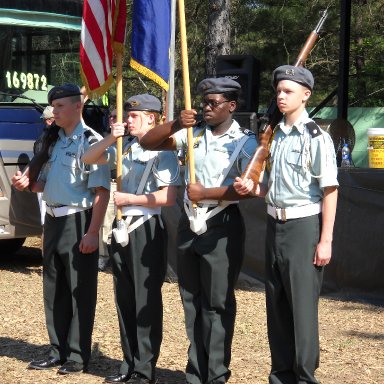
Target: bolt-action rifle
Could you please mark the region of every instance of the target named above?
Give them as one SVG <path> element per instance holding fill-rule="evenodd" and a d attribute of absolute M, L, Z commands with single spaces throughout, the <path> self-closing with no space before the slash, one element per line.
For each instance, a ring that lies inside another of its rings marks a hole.
<path fill-rule="evenodd" d="M 259 132 L 259 145 L 247 166 L 242 176 L 242 179 L 246 178 L 254 180 L 254 190 L 255 192 L 260 180 L 260 176 L 265 167 L 265 163 L 269 155 L 269 144 L 273 131 L 276 126 L 282 119 L 282 114 L 277 107 L 276 98 L 274 98 L 271 102 L 265 114 L 261 118 L 261 126 Z M 318 39 L 320 31 L 327 17 L 327 8 L 322 14 L 318 24 L 308 37 L 295 62 L 294 67 L 303 66 L 317 39 Z"/>
<path fill-rule="evenodd" d="M 57 140 L 59 135 L 58 134 L 60 128 L 55 122 L 48 126 L 44 129 L 41 135 L 37 140 L 34 145 L 34 155 L 23 172 L 24 173 L 29 172 L 29 188 L 31 189 L 32 185 L 37 181 L 38 177 L 43 166 L 48 160 L 50 156 L 50 148 Z"/>

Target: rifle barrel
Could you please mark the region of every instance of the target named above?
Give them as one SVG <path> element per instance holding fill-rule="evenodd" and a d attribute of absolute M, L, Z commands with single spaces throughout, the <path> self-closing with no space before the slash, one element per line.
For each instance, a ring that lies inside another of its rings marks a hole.
<path fill-rule="evenodd" d="M 311 33 L 307 39 L 307 40 L 305 44 L 301 50 L 294 64 L 295 67 L 304 65 L 305 62 L 315 43 L 319 35 L 319 32 L 327 17 L 327 9 L 322 12 L 322 15 L 316 27 Z"/>
<path fill-rule="evenodd" d="M 328 9 L 325 9 L 322 13 L 322 15 L 314 31 L 316 34 L 320 34 L 319 33 L 328 15 Z"/>

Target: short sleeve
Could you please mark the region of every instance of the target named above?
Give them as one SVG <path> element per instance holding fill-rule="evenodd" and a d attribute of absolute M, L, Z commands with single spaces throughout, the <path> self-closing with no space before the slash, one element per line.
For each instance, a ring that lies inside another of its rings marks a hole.
<path fill-rule="evenodd" d="M 156 179 L 156 183 L 158 187 L 166 186 L 171 185 L 181 185 L 180 168 L 177 153 L 173 151 L 163 151 L 158 154 L 153 167 L 153 172 Z"/>
<path fill-rule="evenodd" d="M 325 187 L 334 186 L 338 186 L 337 173 L 337 168 L 336 157 L 333 142 L 330 136 L 327 132 L 322 132 L 322 134 L 313 139 L 311 143 L 311 160 L 312 172 L 318 180 L 320 188 L 324 189 Z"/>

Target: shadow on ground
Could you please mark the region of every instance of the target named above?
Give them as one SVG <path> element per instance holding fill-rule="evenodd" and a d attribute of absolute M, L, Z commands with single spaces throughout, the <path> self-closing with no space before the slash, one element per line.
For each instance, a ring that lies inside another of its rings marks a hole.
<path fill-rule="evenodd" d="M 31 360 L 43 359 L 49 355 L 49 346 L 45 345 L 38 345 L 26 342 L 22 340 L 18 340 L 7 337 L 0 337 L 0 356 L 18 360 L 24 362 L 26 369 Z M 92 352 L 92 356 L 87 373 L 91 375 L 103 378 L 106 376 L 118 373 L 121 361 L 113 359 L 105 355 L 101 352 L 97 343 L 95 343 Z M 168 369 L 156 368 L 156 374 L 159 384 L 180 384 L 185 382 L 185 374 L 180 371 L 173 371 Z"/>

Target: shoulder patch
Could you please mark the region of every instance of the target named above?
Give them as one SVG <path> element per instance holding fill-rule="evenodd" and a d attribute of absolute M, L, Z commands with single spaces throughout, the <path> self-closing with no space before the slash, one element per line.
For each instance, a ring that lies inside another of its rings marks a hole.
<path fill-rule="evenodd" d="M 241 130 L 245 135 L 250 136 L 255 135 L 255 133 L 249 129 L 245 128 L 241 128 Z"/>
<path fill-rule="evenodd" d="M 319 127 L 315 122 L 311 121 L 305 124 L 312 138 L 314 138 L 320 135 L 322 135 L 322 133 Z"/>
<path fill-rule="evenodd" d="M 95 136 L 91 130 L 85 130 L 84 133 L 84 135 L 87 139 L 90 145 L 91 145 L 99 141 L 96 136 Z"/>
<path fill-rule="evenodd" d="M 206 123 L 204 120 L 198 120 L 195 126 L 195 127 L 200 128 L 205 128 L 207 124 Z"/>

